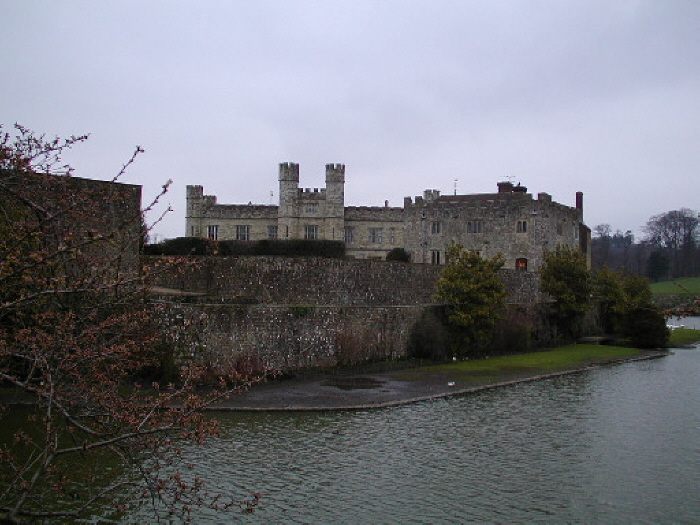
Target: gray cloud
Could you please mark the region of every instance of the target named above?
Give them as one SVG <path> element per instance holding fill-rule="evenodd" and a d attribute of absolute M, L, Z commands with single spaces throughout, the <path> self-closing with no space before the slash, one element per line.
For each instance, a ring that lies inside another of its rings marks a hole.
<path fill-rule="evenodd" d="M 615 228 L 637 230 L 654 213 L 685 206 L 696 208 L 700 102 L 700 4 L 691 0 L 655 1 L 493 1 L 354 1 L 236 2 L 5 2 L 0 5 L 2 123 L 7 126 L 16 121 L 50 134 L 92 133 L 91 141 L 69 157 L 81 176 L 105 178 L 114 174 L 137 142 L 148 151 L 128 174 L 128 181 L 143 184 L 148 195 L 169 177 L 176 181 L 169 199 L 175 209 L 158 233 L 173 237 L 184 231 L 184 185 L 198 183 L 225 202 L 268 202 L 277 185 L 276 163 L 289 160 L 301 163 L 303 186 L 323 186 L 323 165 L 330 161 L 347 163 L 347 199 L 350 204 L 394 204 L 431 186 L 451 193 L 456 178 L 460 192 L 493 191 L 497 181 L 509 175 L 570 205 L 577 189 L 586 192 L 586 220 L 591 226 L 608 221 Z"/>

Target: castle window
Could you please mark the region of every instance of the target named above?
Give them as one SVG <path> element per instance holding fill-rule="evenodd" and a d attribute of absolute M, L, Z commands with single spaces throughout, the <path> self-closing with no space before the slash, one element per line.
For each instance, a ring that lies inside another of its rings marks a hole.
<path fill-rule="evenodd" d="M 241 241 L 250 241 L 250 226 L 246 225 L 236 225 L 236 240 Z"/>
<path fill-rule="evenodd" d="M 516 270 L 521 271 L 527 271 L 528 261 L 526 258 L 517 258 L 515 266 Z"/>
<path fill-rule="evenodd" d="M 516 229 L 517 233 L 527 233 L 527 221 L 525 220 L 519 220 L 516 225 Z"/>
<path fill-rule="evenodd" d="M 431 227 L 431 233 L 434 234 L 440 234 L 441 232 L 441 223 L 437 221 L 436 222 L 432 222 Z"/>
<path fill-rule="evenodd" d="M 369 242 L 375 244 L 383 244 L 383 228 L 369 228 Z"/>
<path fill-rule="evenodd" d="M 317 213 L 318 211 L 318 203 L 314 202 L 310 202 L 305 204 L 305 211 L 308 213 Z"/>
<path fill-rule="evenodd" d="M 216 240 L 218 239 L 218 225 L 209 225 L 207 231 L 207 236 L 209 239 Z"/>
<path fill-rule="evenodd" d="M 396 232 L 395 228 L 390 228 L 389 230 L 390 242 L 392 245 L 396 244 Z"/>
<path fill-rule="evenodd" d="M 441 254 L 439 250 L 431 250 L 431 261 L 433 265 L 440 265 L 441 263 Z"/>
<path fill-rule="evenodd" d="M 557 234 L 559 235 L 563 235 L 563 227 L 562 223 L 558 223 L 557 226 Z"/>
<path fill-rule="evenodd" d="M 344 240 L 346 244 L 353 244 L 355 241 L 355 231 L 354 227 L 345 227 L 344 230 Z"/>
<path fill-rule="evenodd" d="M 467 226 L 467 233 L 472 234 L 478 234 L 482 233 L 483 229 L 483 225 L 482 221 L 468 221 Z"/>
<path fill-rule="evenodd" d="M 268 239 L 277 239 L 278 237 L 278 226 L 276 225 L 269 225 L 267 229 L 268 231 Z"/>
<path fill-rule="evenodd" d="M 304 230 L 304 238 L 308 240 L 315 240 L 319 239 L 319 227 L 316 225 L 305 225 Z"/>

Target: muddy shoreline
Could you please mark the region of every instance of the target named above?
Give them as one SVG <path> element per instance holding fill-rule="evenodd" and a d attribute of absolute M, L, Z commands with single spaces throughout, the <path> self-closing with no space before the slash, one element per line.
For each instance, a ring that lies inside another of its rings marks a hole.
<path fill-rule="evenodd" d="M 277 412 L 361 410 L 388 408 L 510 386 L 522 383 L 584 372 L 604 366 L 609 366 L 629 362 L 660 358 L 669 355 L 669 351 L 647 351 L 640 355 L 628 358 L 599 360 L 576 368 L 554 371 L 542 374 L 503 374 L 489 381 L 452 381 L 445 373 L 425 373 L 413 378 L 406 378 L 404 371 L 398 370 L 383 372 L 354 373 L 348 372 L 341 374 L 334 373 L 322 374 L 309 378 L 274 381 L 257 385 L 247 391 L 233 395 L 205 409 L 209 411 Z"/>

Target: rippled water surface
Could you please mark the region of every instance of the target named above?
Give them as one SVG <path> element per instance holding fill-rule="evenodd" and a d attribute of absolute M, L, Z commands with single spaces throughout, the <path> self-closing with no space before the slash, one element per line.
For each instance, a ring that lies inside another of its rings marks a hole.
<path fill-rule="evenodd" d="M 667 358 L 599 369 L 574 375 L 454 398 L 377 411 L 285 414 L 224 414 L 225 435 L 192 452 L 199 468 L 212 483 L 247 498 L 253 490 L 263 494 L 258 510 L 251 515 L 202 513 L 195 518 L 197 522 L 226 523 L 232 518 L 251 523 L 460 523 L 468 522 L 671 523 L 700 523 L 700 350 L 678 350 Z"/>

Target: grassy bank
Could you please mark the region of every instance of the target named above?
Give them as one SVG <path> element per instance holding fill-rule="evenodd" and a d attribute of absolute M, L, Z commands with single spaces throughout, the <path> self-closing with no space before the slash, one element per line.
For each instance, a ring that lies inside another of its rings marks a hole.
<path fill-rule="evenodd" d="M 415 380 L 425 375 L 440 376 L 445 380 L 466 383 L 485 383 L 502 381 L 524 376 L 537 376 L 561 371 L 581 368 L 594 364 L 598 364 L 638 357 L 645 353 L 641 350 L 633 348 L 597 345 L 576 344 L 543 351 L 507 356 L 492 357 L 487 359 L 469 360 L 445 364 L 424 366 L 405 370 L 398 375 L 405 380 Z"/>
<path fill-rule="evenodd" d="M 693 278 L 685 278 L 669 281 L 664 281 L 651 284 L 652 292 L 656 295 L 700 295 L 700 277 L 695 277 Z"/>
<path fill-rule="evenodd" d="M 681 328 L 675 328 L 677 329 L 671 330 L 671 334 L 669 342 L 669 346 L 680 346 L 689 345 L 695 343 L 700 342 L 700 330 Z"/>

